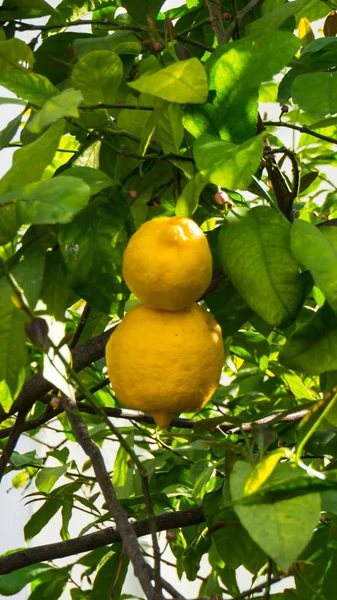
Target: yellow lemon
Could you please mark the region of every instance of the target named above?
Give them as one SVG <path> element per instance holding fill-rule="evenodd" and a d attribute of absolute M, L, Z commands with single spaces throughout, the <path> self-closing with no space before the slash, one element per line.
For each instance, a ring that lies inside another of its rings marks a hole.
<path fill-rule="evenodd" d="M 220 326 L 206 310 L 195 303 L 183 311 L 171 311 L 155 310 L 140 304 L 129 311 L 108 341 L 106 349 L 106 359 L 109 378 L 116 395 L 128 408 L 150 412 L 158 425 L 163 428 L 168 426 L 174 412 L 194 411 L 205 405 L 216 389 L 220 378 L 224 356 L 223 340 Z"/>
<path fill-rule="evenodd" d="M 130 290 L 147 306 L 154 308 L 175 311 L 184 309 L 199 299 L 206 290 L 210 283 L 212 275 L 212 257 L 206 236 L 193 220 L 183 217 L 160 217 L 144 223 L 131 238 L 124 253 L 123 264 L 123 277 Z"/>

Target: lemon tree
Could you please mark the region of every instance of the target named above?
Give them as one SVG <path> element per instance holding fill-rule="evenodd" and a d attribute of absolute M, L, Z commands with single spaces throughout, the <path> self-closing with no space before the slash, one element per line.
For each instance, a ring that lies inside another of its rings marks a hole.
<path fill-rule="evenodd" d="M 182 599 L 260 599 L 334 600 L 337 535 L 337 180 L 335 175 L 337 134 L 337 0 L 189 0 L 169 3 L 158 0 L 93 0 L 87 1 L 5 0 L 0 8 L 1 161 L 0 200 L 0 498 L 10 498 L 11 518 L 2 510 L 0 545 L 0 596 L 55 600 Z M 8 532 L 8 523 L 19 524 L 24 504 L 30 505 L 23 531 Z"/>

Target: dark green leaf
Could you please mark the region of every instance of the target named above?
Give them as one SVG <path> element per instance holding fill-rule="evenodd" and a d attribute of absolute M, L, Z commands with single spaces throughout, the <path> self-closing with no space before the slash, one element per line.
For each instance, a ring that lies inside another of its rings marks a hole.
<path fill-rule="evenodd" d="M 113 312 L 118 306 L 118 302 L 122 299 L 121 274 L 122 255 L 126 242 L 126 237 L 123 223 L 121 219 L 117 217 L 110 202 L 102 198 L 97 198 L 68 225 L 61 227 L 59 237 L 61 249 L 67 269 L 67 273 L 70 284 L 76 292 L 98 310 L 107 313 Z"/>
<path fill-rule="evenodd" d="M 314 375 L 337 369 L 337 318 L 331 308 L 326 304 L 314 314 L 307 322 L 296 329 L 291 335 L 279 354 L 279 362 L 284 365 L 290 368 L 310 375 Z"/>
<path fill-rule="evenodd" d="M 12 139 L 15 135 L 21 123 L 22 117 L 22 113 L 19 114 L 19 115 L 9 122 L 5 128 L 0 132 L 0 150 L 8 146 Z"/>
<path fill-rule="evenodd" d="M 7 278 L 3 276 L 0 280 L 0 399 L 3 409 L 8 410 L 23 384 L 24 370 L 27 356 L 26 352 L 24 332 L 24 324 L 27 318 L 24 312 L 15 306 L 12 299 L 15 294 Z M 22 289 L 31 307 L 34 308 L 38 298 L 42 282 L 44 267 L 44 255 L 34 248 L 31 248 L 16 266 L 11 269 L 11 274 Z"/>
<path fill-rule="evenodd" d="M 37 578 L 45 571 L 49 569 L 49 567 L 41 562 L 37 564 L 33 565 L 19 569 L 9 574 L 4 575 L 0 575 L 0 593 L 4 596 L 10 596 L 14 595 L 18 593 L 27 585 L 33 582 Z"/>
<path fill-rule="evenodd" d="M 161 7 L 163 3 L 163 0 L 138 0 L 137 5 L 134 4 L 133 0 L 123 0 L 121 3 L 123 7 L 127 10 L 128 14 L 138 23 L 147 24 L 147 16 L 151 17 L 151 19 L 155 20 Z"/>
<path fill-rule="evenodd" d="M 91 594 L 91 600 L 110 600 L 112 592 L 114 600 L 119 600 L 121 591 L 128 569 L 128 560 L 125 554 L 122 555 L 122 544 L 115 544 L 113 550 L 108 553 L 104 558 L 104 562 L 97 574 L 93 586 Z"/>

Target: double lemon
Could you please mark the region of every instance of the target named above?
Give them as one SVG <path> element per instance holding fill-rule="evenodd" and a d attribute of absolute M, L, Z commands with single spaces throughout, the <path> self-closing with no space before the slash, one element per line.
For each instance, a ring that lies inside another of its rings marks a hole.
<path fill-rule="evenodd" d="M 221 328 L 210 314 L 196 303 L 208 288 L 212 275 L 212 258 L 206 236 L 193 220 L 182 217 L 160 217 L 144 223 L 131 238 L 124 254 L 123 263 L 123 278 L 130 289 L 142 303 L 129 311 L 109 340 L 106 349 L 106 358 L 109 378 L 116 395 L 128 408 L 151 412 L 158 426 L 164 428 L 168 426 L 174 413 L 195 411 L 205 405 L 216 389 L 220 378 L 224 355 Z"/>

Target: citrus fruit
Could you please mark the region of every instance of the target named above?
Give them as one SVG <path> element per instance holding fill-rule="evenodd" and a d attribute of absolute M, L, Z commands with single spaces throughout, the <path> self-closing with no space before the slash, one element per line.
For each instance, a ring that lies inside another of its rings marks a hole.
<path fill-rule="evenodd" d="M 210 314 L 196 303 L 182 311 L 167 311 L 150 309 L 141 304 L 131 309 L 111 336 L 106 346 L 106 359 L 109 378 L 116 395 L 128 408 L 150 412 L 158 425 L 163 428 L 168 426 L 174 413 L 195 411 L 203 406 L 210 398 L 217 387 L 220 377 L 224 356 L 221 328 Z"/>
<path fill-rule="evenodd" d="M 123 277 L 130 290 L 146 305 L 153 308 L 175 311 L 184 309 L 200 298 L 210 284 L 212 273 L 212 258 L 209 246 L 205 235 L 195 222 L 188 218 L 182 217 L 159 217 L 143 224 L 131 238 L 124 253 L 123 264 Z"/>

